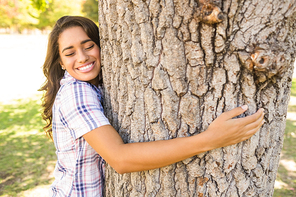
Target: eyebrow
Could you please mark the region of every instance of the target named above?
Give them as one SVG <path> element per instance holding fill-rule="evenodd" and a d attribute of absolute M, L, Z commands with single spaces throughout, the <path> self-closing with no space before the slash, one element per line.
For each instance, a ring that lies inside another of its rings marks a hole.
<path fill-rule="evenodd" d="M 81 43 L 79 44 L 84 44 L 90 41 L 93 41 L 90 39 L 86 39 L 88 40 L 81 41 Z M 62 54 L 65 50 L 67 50 L 75 47 L 72 46 L 70 46 L 65 48 L 62 50 Z"/>

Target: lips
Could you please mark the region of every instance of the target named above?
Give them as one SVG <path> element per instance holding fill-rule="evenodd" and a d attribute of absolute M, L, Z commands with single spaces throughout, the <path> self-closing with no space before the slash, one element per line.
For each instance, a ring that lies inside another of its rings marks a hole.
<path fill-rule="evenodd" d="M 91 70 L 92 70 L 93 66 L 94 68 L 94 63 L 96 62 L 90 62 L 92 63 L 88 63 L 82 66 L 81 66 L 78 68 L 77 69 L 82 72 L 87 72 Z"/>

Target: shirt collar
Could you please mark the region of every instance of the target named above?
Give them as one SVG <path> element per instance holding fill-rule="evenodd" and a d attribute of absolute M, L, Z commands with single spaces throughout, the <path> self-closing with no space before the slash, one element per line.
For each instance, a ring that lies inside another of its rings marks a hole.
<path fill-rule="evenodd" d="M 60 82 L 60 85 L 62 85 L 66 84 L 70 82 L 74 82 L 78 80 L 76 79 L 70 75 L 67 71 L 65 71 L 64 76 Z"/>

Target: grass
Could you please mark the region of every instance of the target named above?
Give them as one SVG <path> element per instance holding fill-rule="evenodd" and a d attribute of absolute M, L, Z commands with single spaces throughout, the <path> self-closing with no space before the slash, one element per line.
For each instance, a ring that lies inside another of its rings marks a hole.
<path fill-rule="evenodd" d="M 17 100 L 10 104 L 0 105 L 0 118 L 1 122 L 0 129 L 0 196 L 26 196 L 21 193 L 27 190 L 34 188 L 37 186 L 48 185 L 53 181 L 52 174 L 56 158 L 54 146 L 51 140 L 46 137 L 42 129 L 44 124 L 40 115 L 40 108 L 39 97 L 22 100 Z"/>
<path fill-rule="evenodd" d="M 296 79 L 295 77 L 292 81 L 291 94 L 291 96 L 296 97 Z"/>
<path fill-rule="evenodd" d="M 9 104 L 0 104 L 0 192 L 0 197 L 13 197 L 34 196 L 38 197 L 47 196 L 47 192 L 48 186 L 52 183 L 53 178 L 52 174 L 56 160 L 54 145 L 51 140 L 46 137 L 42 129 L 44 125 L 40 115 L 40 96 L 28 99 L 17 100 Z M 279 165 L 274 193 L 274 197 L 296 197 L 296 153 L 295 149 L 296 139 L 296 79 L 293 79 L 293 83 L 291 91 L 291 101 L 294 97 L 295 102 L 290 102 L 288 109 L 288 113 L 292 114 L 291 118 L 288 117 L 286 124 L 286 132 L 284 138 L 284 145 L 281 154 L 281 160 Z"/>

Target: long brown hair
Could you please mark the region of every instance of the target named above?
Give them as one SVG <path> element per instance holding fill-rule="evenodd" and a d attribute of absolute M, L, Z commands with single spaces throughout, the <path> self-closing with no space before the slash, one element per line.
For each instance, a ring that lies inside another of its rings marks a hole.
<path fill-rule="evenodd" d="M 42 105 L 43 109 L 42 113 L 42 117 L 46 122 L 46 126 L 43 128 L 48 136 L 52 139 L 52 109 L 55 98 L 58 91 L 60 87 L 60 81 L 63 77 L 65 71 L 61 69 L 60 60 L 58 40 L 61 33 L 65 30 L 71 27 L 79 26 L 83 28 L 89 38 L 96 43 L 100 49 L 99 36 L 99 31 L 97 25 L 91 20 L 87 18 L 79 16 L 62 16 L 56 23 L 52 31 L 49 35 L 47 50 L 45 61 L 43 65 L 43 72 L 46 78 L 46 80 L 42 86 L 38 91 L 45 91 L 42 98 Z M 97 76 L 101 79 L 103 77 Z"/>

